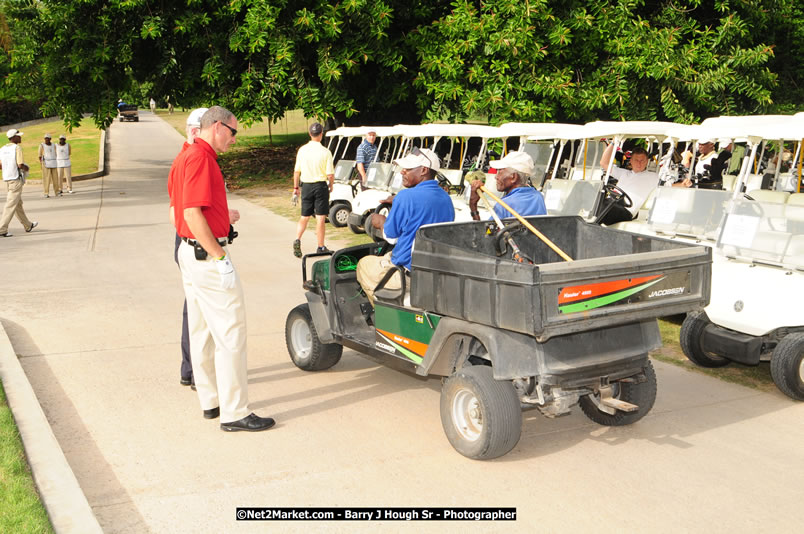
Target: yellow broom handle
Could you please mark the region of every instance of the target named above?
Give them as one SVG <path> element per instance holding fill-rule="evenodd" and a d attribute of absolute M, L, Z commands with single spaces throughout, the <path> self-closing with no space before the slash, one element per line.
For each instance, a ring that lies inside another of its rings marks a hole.
<path fill-rule="evenodd" d="M 485 186 L 481 186 L 480 190 L 487 194 L 498 203 L 511 213 L 514 217 L 539 238 L 562 258 L 567 261 L 573 261 L 573 259 L 565 253 L 548 238 L 529 223 L 525 219 L 499 198 L 488 190 Z"/>

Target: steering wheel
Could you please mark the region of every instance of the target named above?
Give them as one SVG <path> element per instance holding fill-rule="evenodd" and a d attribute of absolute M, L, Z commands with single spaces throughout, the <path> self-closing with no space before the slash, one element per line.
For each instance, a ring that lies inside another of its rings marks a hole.
<path fill-rule="evenodd" d="M 607 197 L 610 197 L 614 203 L 620 203 L 623 207 L 627 208 L 631 208 L 633 206 L 633 202 L 627 193 L 616 185 L 610 184 L 606 184 L 604 187 Z"/>

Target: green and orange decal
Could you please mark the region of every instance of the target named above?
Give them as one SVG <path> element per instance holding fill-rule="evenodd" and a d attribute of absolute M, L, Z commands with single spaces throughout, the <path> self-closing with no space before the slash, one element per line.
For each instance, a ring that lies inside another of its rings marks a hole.
<path fill-rule="evenodd" d="M 632 303 L 681 294 L 689 291 L 689 272 L 677 272 L 670 275 L 660 274 L 620 279 L 565 287 L 559 289 L 558 302 L 559 313 L 565 314 L 582 312 L 627 302 Z"/>
<path fill-rule="evenodd" d="M 375 347 L 379 349 L 418 364 L 422 363 L 440 316 L 420 311 L 414 311 L 399 307 L 376 303 L 375 314 L 376 333 L 375 338 Z"/>

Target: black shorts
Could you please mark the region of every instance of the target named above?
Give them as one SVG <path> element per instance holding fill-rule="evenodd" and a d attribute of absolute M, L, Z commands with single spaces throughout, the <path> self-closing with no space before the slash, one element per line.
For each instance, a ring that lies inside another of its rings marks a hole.
<path fill-rule="evenodd" d="M 329 190 L 327 181 L 308 183 L 302 183 L 301 198 L 301 216 L 322 215 L 327 215 L 329 210 Z"/>

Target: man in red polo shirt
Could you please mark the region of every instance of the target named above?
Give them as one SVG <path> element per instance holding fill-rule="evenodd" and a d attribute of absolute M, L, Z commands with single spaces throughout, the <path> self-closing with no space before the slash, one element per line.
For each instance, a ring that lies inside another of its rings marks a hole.
<path fill-rule="evenodd" d="M 259 417 L 249 411 L 248 404 L 245 307 L 242 287 L 226 247 L 230 219 L 225 187 L 216 154 L 225 152 L 236 140 L 238 121 L 230 111 L 214 105 L 201 118 L 201 130 L 194 143 L 181 153 L 175 161 L 169 187 L 176 229 L 182 240 L 178 253 L 187 303 L 193 373 L 204 417 L 210 419 L 221 417 L 221 429 L 227 431 L 262 431 L 275 425 L 274 419 Z"/>

